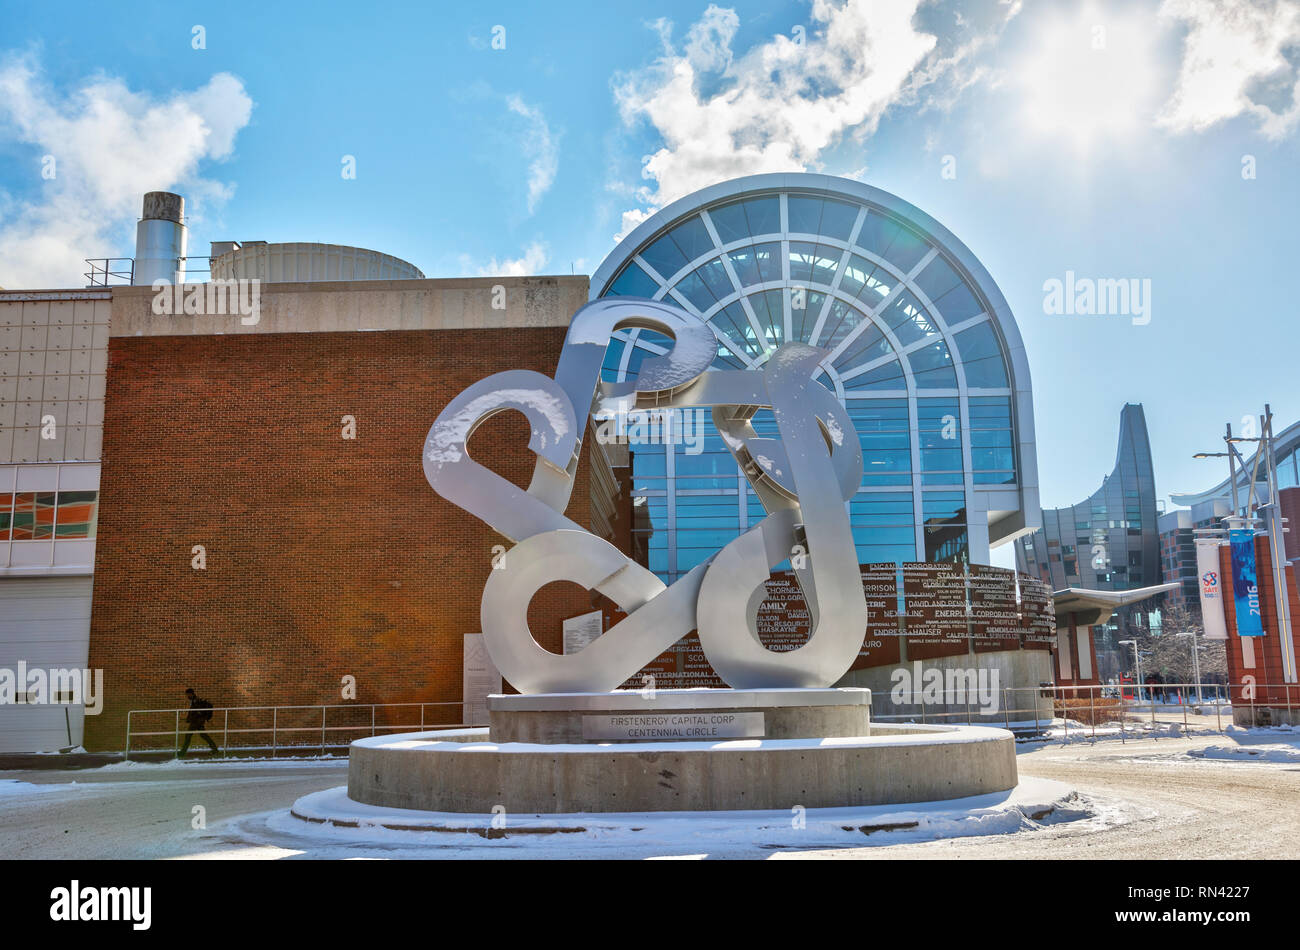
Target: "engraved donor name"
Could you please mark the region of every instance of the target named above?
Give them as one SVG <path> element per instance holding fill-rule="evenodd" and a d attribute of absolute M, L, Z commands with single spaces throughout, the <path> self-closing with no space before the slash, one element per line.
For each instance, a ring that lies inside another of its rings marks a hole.
<path fill-rule="evenodd" d="M 702 740 L 758 736 L 763 736 L 763 714 L 751 712 L 736 713 L 714 712 L 591 716 L 584 717 L 583 730 L 585 739 L 623 739 L 627 740 L 684 739 Z"/>

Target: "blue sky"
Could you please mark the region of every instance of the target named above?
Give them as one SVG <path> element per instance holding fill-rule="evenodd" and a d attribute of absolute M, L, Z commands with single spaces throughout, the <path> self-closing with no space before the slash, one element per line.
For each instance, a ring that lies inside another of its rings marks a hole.
<path fill-rule="evenodd" d="M 142 191 L 180 190 L 189 200 L 191 254 L 205 254 L 209 240 L 323 241 L 372 247 L 414 262 L 430 277 L 485 273 L 591 273 L 627 225 L 707 182 L 753 172 L 804 169 L 859 178 L 911 201 L 945 224 L 981 258 L 1012 306 L 1027 347 L 1033 376 L 1043 504 L 1066 505 L 1086 497 L 1110 468 L 1122 403 L 1146 405 L 1160 494 L 1205 487 L 1224 476 L 1217 463 L 1192 461 L 1192 451 L 1215 448 L 1223 426 L 1271 402 L 1282 426 L 1300 418 L 1296 318 L 1300 8 L 1296 0 L 1128 0 L 1124 2 L 855 2 L 380 4 L 333 3 L 52 5 L 0 1 L 0 286 L 78 286 L 81 258 L 129 254 Z M 1151 320 L 1044 313 L 1044 281 L 1078 277 L 1151 280 Z M 355 157 L 356 179 L 340 175 L 344 156 Z M 493 49 L 494 26 L 504 27 L 504 49 Z"/>

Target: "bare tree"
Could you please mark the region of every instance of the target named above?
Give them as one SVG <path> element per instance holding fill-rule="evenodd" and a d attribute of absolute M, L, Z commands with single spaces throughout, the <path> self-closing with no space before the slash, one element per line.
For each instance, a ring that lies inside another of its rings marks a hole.
<path fill-rule="evenodd" d="M 1142 654 L 1142 670 L 1144 678 L 1157 673 L 1165 683 L 1194 683 L 1196 679 L 1196 667 L 1191 652 L 1194 648 L 1199 650 L 1199 670 L 1202 683 L 1225 682 L 1227 672 L 1225 640 L 1206 640 L 1199 612 L 1182 605 L 1166 605 L 1162 611 L 1162 622 L 1158 632 L 1148 629 L 1137 630 L 1134 637 Z M 1126 667 L 1132 669 L 1132 652 L 1127 650 Z M 1193 637 L 1177 636 L 1192 632 Z"/>

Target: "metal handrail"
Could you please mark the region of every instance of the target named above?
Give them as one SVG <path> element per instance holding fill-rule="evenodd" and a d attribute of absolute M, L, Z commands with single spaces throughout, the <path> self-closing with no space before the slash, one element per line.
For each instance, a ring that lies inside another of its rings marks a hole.
<path fill-rule="evenodd" d="M 1029 723 L 1029 717 L 1017 716 L 1013 721 L 1013 714 L 1033 713 L 1034 731 L 1039 732 L 1041 705 L 1020 706 L 1008 701 L 1009 694 L 1031 693 L 1037 698 L 1051 700 L 1053 720 L 1060 701 L 1081 702 L 1085 700 L 1089 714 L 1091 737 L 1097 738 L 1098 711 L 1114 710 L 1122 741 L 1127 740 L 1129 719 L 1149 713 L 1154 726 L 1160 710 L 1181 709 L 1184 733 L 1191 728 L 1187 710 L 1191 706 L 1214 706 L 1216 731 L 1223 731 L 1223 712 L 1238 706 L 1251 709 L 1251 723 L 1259 724 L 1261 708 L 1286 708 L 1288 721 L 1294 718 L 1293 711 L 1300 702 L 1300 684 L 1254 684 L 1255 694 L 1283 693 L 1282 701 L 1234 700 L 1231 693 L 1243 691 L 1242 683 L 1147 683 L 1139 686 L 1148 696 L 1124 696 L 1124 690 L 1138 691 L 1139 684 L 1085 684 L 1064 686 L 1010 687 L 1000 689 L 1002 701 L 995 710 L 986 712 L 978 701 L 957 701 L 952 690 L 940 689 L 943 698 L 933 705 L 959 707 L 948 711 L 935 711 L 928 702 L 891 702 L 892 708 L 921 707 L 916 712 L 877 712 L 873 701 L 872 719 L 880 721 L 941 721 L 965 717 L 967 722 L 1000 720 L 1009 729 L 1012 722 Z M 1070 706 L 1062 704 L 1061 719 L 1067 741 L 1070 733 Z M 1213 690 L 1213 698 L 1199 700 L 1188 694 L 1200 686 L 1202 693 Z M 1175 703 L 1157 699 L 1157 694 L 1180 696 L 1183 701 Z M 872 700 L 891 700 L 891 692 L 882 692 Z M 910 690 L 907 694 L 913 697 L 927 695 L 927 690 Z M 1103 695 L 1114 690 L 1118 695 Z"/>
<path fill-rule="evenodd" d="M 271 758 L 275 757 L 281 748 L 294 749 L 312 748 L 312 745 L 284 744 L 279 740 L 283 734 L 311 733 L 320 737 L 317 747 L 323 756 L 326 749 L 338 746 L 327 741 L 331 733 L 369 732 L 370 736 L 398 731 L 424 730 L 430 725 L 448 729 L 467 728 L 463 722 L 427 724 L 427 708 L 465 707 L 462 702 L 431 702 L 427 703 L 392 703 L 376 704 L 354 703 L 306 705 L 204 707 L 203 711 L 224 714 L 221 727 L 222 749 L 229 751 L 229 737 L 257 733 L 271 733 Z M 186 716 L 194 710 L 188 707 L 130 710 L 127 715 L 124 759 L 131 758 L 133 739 L 173 736 L 172 751 L 178 751 L 181 733 L 190 730 L 181 728 L 182 715 Z M 370 724 L 328 725 L 329 710 L 370 710 Z M 378 710 L 418 709 L 420 713 L 420 723 L 379 723 Z M 172 715 L 172 729 L 138 730 L 134 728 L 134 716 Z M 281 713 L 320 711 L 321 724 L 298 726 L 281 724 Z M 267 726 L 230 726 L 231 713 L 254 714 L 271 712 L 271 724 Z M 268 746 L 241 746 L 234 751 L 264 751 Z"/>
<path fill-rule="evenodd" d="M 968 724 L 999 722 L 1006 728 L 1033 720 L 1035 734 L 1056 720 L 1058 702 L 1087 700 L 1088 719 L 1092 739 L 1097 737 L 1098 712 L 1113 711 L 1121 739 L 1126 741 L 1130 719 L 1148 714 L 1154 726 L 1160 706 L 1181 708 L 1183 731 L 1189 731 L 1188 706 L 1214 706 L 1216 731 L 1224 731 L 1223 713 L 1236 705 L 1251 709 L 1251 723 L 1259 722 L 1258 709 L 1286 706 L 1288 721 L 1300 701 L 1300 684 L 1255 684 L 1256 693 L 1275 692 L 1284 694 L 1284 703 L 1233 700 L 1231 694 L 1242 689 L 1241 684 L 1199 684 L 1203 692 L 1210 687 L 1216 694 L 1212 701 L 1187 697 L 1180 703 L 1157 702 L 1156 692 L 1177 694 L 1197 689 L 1194 683 L 1143 684 L 1147 697 L 1124 697 L 1126 687 L 1137 691 L 1137 684 L 1088 684 L 1064 686 L 1004 687 L 997 690 L 1001 700 L 995 709 L 986 713 L 982 704 L 967 693 L 964 703 L 946 699 L 954 691 L 940 690 L 943 697 L 936 705 L 928 702 L 892 702 L 891 691 L 878 691 L 873 697 L 871 719 L 879 721 L 902 721 L 941 722 L 962 719 Z M 273 759 L 282 748 L 296 750 L 318 748 L 321 755 L 341 744 L 329 742 L 331 735 L 343 738 L 355 733 L 375 735 L 418 730 L 470 728 L 468 723 L 428 723 L 427 708 L 465 707 L 460 701 L 431 703 L 343 704 L 213 707 L 210 711 L 224 714 L 221 729 L 223 750 L 228 750 L 230 736 L 271 733 L 271 746 L 239 746 L 236 751 L 263 751 L 269 748 Z M 179 748 L 182 717 L 193 711 L 188 707 L 165 709 L 132 710 L 127 713 L 125 758 L 130 759 L 133 739 L 173 737 L 173 752 Z M 370 723 L 329 725 L 328 711 L 341 709 L 370 711 Z M 420 723 L 380 723 L 378 710 L 420 709 Z M 135 730 L 133 716 L 172 715 L 172 729 Z M 270 726 L 230 726 L 230 715 L 264 712 L 271 711 Z M 286 725 L 281 715 L 320 711 L 320 724 Z M 281 737 L 306 733 L 319 736 L 320 742 L 308 745 L 282 742 Z M 1070 706 L 1062 704 L 1061 710 L 1066 740 L 1070 739 Z M 1020 705 L 1026 692 L 1039 702 Z M 911 690 L 911 697 L 928 695 L 928 690 Z M 895 711 L 877 711 L 877 704 L 887 704 Z M 940 712 L 933 705 L 957 707 Z M 1049 702 L 1051 710 L 1044 721 L 1044 706 Z M 1121 695 L 1102 695 L 1115 690 Z"/>
<path fill-rule="evenodd" d="M 83 274 L 88 282 L 88 288 L 107 287 L 114 284 L 129 285 L 134 283 L 134 269 L 135 259 L 131 257 L 108 257 L 104 258 L 83 259 L 91 269 Z M 186 283 L 201 283 L 205 281 L 187 279 L 192 275 L 204 275 L 211 276 L 211 256 L 186 256 L 178 259 L 185 265 Z M 207 262 L 206 267 L 198 266 L 196 262 Z M 125 263 L 125 270 L 115 266 Z"/>
<path fill-rule="evenodd" d="M 111 258 L 84 259 L 86 263 L 90 266 L 90 270 L 82 275 L 87 279 L 89 288 L 110 286 L 114 279 L 123 284 L 132 284 L 134 276 L 134 258 L 124 257 Z M 113 269 L 113 265 L 120 262 L 127 262 L 126 270 Z"/>

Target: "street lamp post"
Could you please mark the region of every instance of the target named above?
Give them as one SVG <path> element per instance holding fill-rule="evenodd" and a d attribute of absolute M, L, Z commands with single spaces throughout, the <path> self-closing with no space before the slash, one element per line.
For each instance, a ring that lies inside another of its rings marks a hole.
<path fill-rule="evenodd" d="M 1199 668 L 1199 647 L 1196 641 L 1196 634 L 1195 630 L 1176 634 L 1175 637 L 1187 637 L 1191 639 L 1191 648 L 1194 664 L 1194 671 L 1196 686 L 1196 693 L 1198 705 L 1203 703 L 1203 699 L 1201 683 L 1201 676 Z"/>
<path fill-rule="evenodd" d="M 1266 403 L 1260 419 L 1261 434 L 1257 437 L 1237 437 L 1233 435 L 1231 425 L 1227 425 L 1223 439 L 1228 453 L 1196 453 L 1193 458 L 1228 457 L 1232 495 L 1233 513 L 1227 520 L 1229 529 L 1238 527 L 1249 528 L 1258 520 L 1262 520 L 1270 542 L 1271 568 L 1276 606 L 1277 629 L 1282 648 L 1283 674 L 1285 681 L 1291 683 L 1299 680 L 1294 659 L 1294 636 L 1287 593 L 1288 582 L 1285 567 L 1285 519 L 1280 515 L 1271 406 Z M 1256 520 L 1254 513 L 1257 483 L 1261 462 L 1269 494 L 1266 502 L 1258 506 L 1259 513 L 1267 516 Z M 1237 484 L 1237 467 L 1239 463 L 1243 476 L 1248 477 L 1248 495 L 1244 509 L 1239 507 Z M 1237 449 L 1236 443 L 1257 443 L 1251 466 Z"/>

